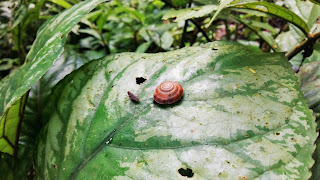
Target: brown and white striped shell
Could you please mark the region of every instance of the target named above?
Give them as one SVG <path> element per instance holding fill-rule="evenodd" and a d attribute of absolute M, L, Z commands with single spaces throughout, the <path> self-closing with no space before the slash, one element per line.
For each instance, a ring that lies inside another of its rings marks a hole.
<path fill-rule="evenodd" d="M 160 84 L 156 89 L 153 97 L 156 102 L 160 104 L 171 104 L 176 102 L 181 99 L 181 98 L 183 95 L 183 89 L 181 85 L 175 82 L 168 81 Z"/>

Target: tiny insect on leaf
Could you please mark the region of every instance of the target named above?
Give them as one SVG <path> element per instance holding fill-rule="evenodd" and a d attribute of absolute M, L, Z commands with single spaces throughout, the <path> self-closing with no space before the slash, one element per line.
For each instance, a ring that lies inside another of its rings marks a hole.
<path fill-rule="evenodd" d="M 129 91 L 128 90 L 128 95 L 131 100 L 135 102 L 140 102 L 138 97 Z"/>

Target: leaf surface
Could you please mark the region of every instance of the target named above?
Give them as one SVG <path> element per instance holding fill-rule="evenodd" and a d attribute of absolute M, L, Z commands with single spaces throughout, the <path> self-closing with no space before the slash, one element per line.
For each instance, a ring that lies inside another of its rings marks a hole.
<path fill-rule="evenodd" d="M 301 66 L 299 73 L 301 81 L 301 89 L 304 93 L 304 96 L 310 108 L 315 112 L 320 113 L 320 88 L 319 90 L 320 82 L 320 60 L 319 62 L 320 54 L 320 43 L 317 43 L 314 50 L 312 55 L 310 57 L 306 58 L 305 62 L 303 66 Z"/>
<path fill-rule="evenodd" d="M 175 10 L 171 10 L 165 13 L 162 19 L 165 20 L 172 18 L 177 18 L 173 21 L 184 21 L 184 20 L 196 18 L 205 16 L 218 9 L 218 6 L 214 5 L 205 5 L 207 6 L 202 6 L 198 7 L 190 8 Z"/>
<path fill-rule="evenodd" d="M 311 2 L 316 4 L 320 6 L 320 0 L 310 0 Z"/>
<path fill-rule="evenodd" d="M 127 53 L 111 55 L 101 59 L 92 61 L 66 77 L 55 87 L 48 107 L 51 111 L 50 120 L 39 136 L 39 143 L 37 147 L 36 170 L 38 179 L 87 179 L 89 175 L 93 179 L 138 179 L 142 177 L 146 179 L 184 179 L 187 175 L 197 179 L 234 179 L 245 177 L 249 179 L 308 179 L 311 175 L 309 170 L 314 162 L 311 157 L 315 148 L 314 143 L 316 136 L 314 119 L 304 100 L 296 78 L 286 59 L 282 53 L 266 54 L 251 50 L 245 46 L 224 42 L 213 42 L 205 45 L 185 48 L 170 52 L 154 54 Z M 185 94 L 181 100 L 171 105 L 160 105 L 154 102 L 152 97 L 156 87 L 164 81 L 175 81 L 183 86 Z M 128 90 L 140 98 L 140 103 L 131 102 L 127 95 Z M 138 85 L 136 77 L 147 79 Z"/>
<path fill-rule="evenodd" d="M 212 23 L 220 12 L 229 4 L 235 0 L 221 0 L 219 5 L 218 8 L 208 24 L 206 24 L 207 29 Z"/>
<path fill-rule="evenodd" d="M 316 180 L 320 179 L 320 139 L 319 137 L 316 143 L 316 147 L 317 146 L 313 156 L 314 160 L 315 158 L 315 163 L 311 170 L 312 172 L 312 178 L 311 176 L 310 180 Z"/>

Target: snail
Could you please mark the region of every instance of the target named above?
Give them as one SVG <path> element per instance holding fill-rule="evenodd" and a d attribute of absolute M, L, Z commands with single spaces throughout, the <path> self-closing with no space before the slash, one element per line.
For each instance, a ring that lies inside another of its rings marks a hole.
<path fill-rule="evenodd" d="M 183 89 L 181 85 L 175 82 L 168 81 L 162 83 L 157 87 L 153 96 L 154 99 L 157 103 L 162 104 L 171 104 L 176 102 L 181 99 L 181 98 L 183 95 Z"/>

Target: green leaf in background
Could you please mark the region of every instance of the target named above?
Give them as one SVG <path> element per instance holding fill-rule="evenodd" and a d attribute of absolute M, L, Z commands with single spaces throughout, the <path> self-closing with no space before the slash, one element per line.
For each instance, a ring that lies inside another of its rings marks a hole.
<path fill-rule="evenodd" d="M 312 178 L 311 176 L 310 180 L 319 180 L 320 178 L 320 138 L 318 138 L 318 140 L 316 142 L 316 149 L 314 153 L 313 157 L 315 161 L 315 163 L 311 170 L 312 172 Z"/>
<path fill-rule="evenodd" d="M 170 32 L 167 31 L 165 32 L 161 35 L 160 44 L 161 42 L 161 47 L 166 50 L 168 50 L 171 46 L 174 40 Z"/>
<path fill-rule="evenodd" d="M 207 6 L 202 6 L 198 7 L 183 9 L 175 10 L 171 10 L 165 13 L 163 17 L 161 18 L 164 20 L 166 20 L 170 18 L 177 18 L 173 21 L 179 22 L 177 21 L 184 21 L 184 20 L 196 18 L 205 16 L 218 9 L 218 6 L 214 5 L 205 5 Z"/>
<path fill-rule="evenodd" d="M 146 52 L 149 47 L 152 43 L 152 41 L 147 42 L 143 43 L 137 48 L 136 52 L 138 53 L 142 53 Z"/>
<path fill-rule="evenodd" d="M 180 7 L 187 4 L 189 1 L 190 0 L 166 0 L 169 1 L 173 6 L 178 7 Z"/>
<path fill-rule="evenodd" d="M 248 24 L 253 27 L 267 30 L 268 31 L 272 34 L 274 35 L 280 32 L 279 31 L 279 30 L 266 23 L 264 23 L 259 21 L 251 20 L 242 19 L 242 21 L 246 22 L 246 24 Z"/>
<path fill-rule="evenodd" d="M 318 6 L 309 2 L 305 2 L 294 0 L 295 1 L 288 0 L 284 1 L 284 2 L 287 8 L 296 14 L 300 17 L 306 22 L 307 22 L 309 28 L 311 28 L 311 32 L 309 33 L 316 33 L 317 27 L 316 18 L 317 20 L 320 10 L 320 6 Z M 291 24 L 289 26 L 289 31 L 279 34 L 276 39 L 275 39 L 279 46 L 280 51 L 285 52 L 290 52 L 307 37 L 295 26 Z M 302 53 L 299 53 L 290 60 L 290 62 L 296 70 L 297 69 L 298 69 L 303 57 Z"/>
<path fill-rule="evenodd" d="M 285 4 L 288 9 L 293 12 L 304 20 L 307 24 L 309 29 L 310 29 L 314 26 L 316 21 L 317 21 L 318 16 L 320 16 L 320 6 L 313 4 L 307 1 L 293 0 L 284 0 Z"/>
<path fill-rule="evenodd" d="M 263 31 L 254 25 L 257 25 L 251 21 L 246 20 L 233 15 L 230 15 L 230 17 L 234 20 L 239 22 L 243 24 L 247 27 L 253 32 L 255 33 L 261 38 L 271 47 L 273 51 L 278 52 L 279 50 L 278 45 L 274 38 L 273 38 L 272 34 L 266 31 Z"/>
<path fill-rule="evenodd" d="M 305 63 L 301 67 L 299 73 L 301 81 L 301 89 L 304 93 L 304 96 L 310 108 L 315 112 L 320 113 L 320 61 L 320 43 L 316 43 L 315 48 L 313 53 L 310 57 L 306 58 Z"/>
<path fill-rule="evenodd" d="M 53 87 L 62 79 L 67 75 L 89 61 L 90 59 L 84 55 L 77 53 L 71 46 L 67 46 L 63 54 L 59 57 L 55 63 L 35 85 L 31 88 L 26 109 L 25 115 L 26 115 L 25 119 L 29 121 L 42 124 L 46 124 L 48 120 L 46 117 L 49 117 L 49 112 L 44 112 L 44 107 L 48 104 L 50 95 Z"/>
<path fill-rule="evenodd" d="M 17 146 L 16 146 L 19 137 L 20 131 L 19 131 L 23 115 L 24 109 L 26 103 L 27 95 L 24 95 L 13 104 L 9 110 L 5 113 L 1 119 L 0 126 L 1 133 L 0 136 L 0 151 L 12 155 L 16 156 L 17 150 Z"/>
<path fill-rule="evenodd" d="M 50 69 L 46 73 L 31 89 L 28 98 L 24 113 L 24 121 L 22 121 L 21 132 L 19 140 L 19 146 L 18 150 L 17 157 L 13 157 L 7 154 L 0 154 L 0 167 L 1 171 L 0 175 L 0 179 L 26 179 L 27 173 L 32 169 L 33 165 L 33 155 L 36 138 L 39 132 L 43 125 L 47 122 L 49 113 L 42 110 L 48 103 L 48 98 L 51 93 L 51 89 L 62 79 L 68 74 L 74 70 L 77 69 L 85 63 L 88 62 L 89 58 L 74 51 L 72 47 L 67 46 L 64 52 Z"/>
<path fill-rule="evenodd" d="M 47 44 L 52 41 L 56 39 L 59 39 L 70 32 L 73 27 L 80 21 L 82 17 L 92 10 L 95 6 L 107 0 L 90 0 L 92 1 L 87 0 L 79 3 L 75 5 L 71 8 L 64 11 L 58 15 L 45 22 L 45 23 L 38 31 L 36 40 L 35 40 L 31 49 L 28 54 L 27 59 L 29 61 L 34 61 L 34 57 L 39 51 L 42 48 Z"/>
<path fill-rule="evenodd" d="M 0 59 L 0 71 L 14 69 L 14 65 L 19 65 L 20 60 L 17 58 L 13 59 L 7 58 L 2 58 L 4 59 Z"/>
<path fill-rule="evenodd" d="M 72 5 L 66 1 L 64 0 L 49 0 L 52 2 L 62 7 L 66 8 L 66 9 L 71 7 Z"/>
<path fill-rule="evenodd" d="M 216 17 L 221 11 L 222 10 L 229 4 L 235 0 L 220 0 L 220 3 L 218 8 L 208 24 L 206 24 L 207 29 L 212 23 L 215 19 Z"/>
<path fill-rule="evenodd" d="M 228 6 L 229 7 L 241 8 L 257 10 L 258 11 L 265 12 L 279 17 L 295 25 L 296 26 L 307 36 L 309 32 L 309 30 L 308 26 L 303 19 L 302 19 L 294 13 L 291 11 L 285 8 L 272 3 L 264 2 L 255 2 L 253 3 L 248 3 L 236 4 Z"/>
<path fill-rule="evenodd" d="M 191 177 L 195 179 L 235 179 L 239 178 L 256 179 L 308 179 L 311 175 L 309 170 L 314 162 L 311 157 L 315 148 L 314 143 L 317 135 L 315 131 L 316 124 L 299 88 L 299 83 L 283 53 L 266 54 L 254 51 L 242 45 L 224 42 L 216 42 L 198 46 L 190 47 L 165 53 L 151 54 L 127 53 L 111 55 L 101 59 L 92 61 L 69 75 L 56 85 L 47 107 L 51 111 L 50 120 L 40 134 L 36 155 L 36 175 L 38 179 L 87 179 L 89 175 L 91 179 L 138 179 L 142 177 L 146 179 L 175 179 Z M 152 97 L 156 87 L 164 81 L 176 81 L 184 87 L 184 97 L 178 102 L 171 105 L 160 105 L 154 102 Z M 139 104 L 131 102 L 127 95 L 128 90 L 137 95 L 141 99 Z M 146 79 L 144 83 L 137 84 L 137 77 Z"/>
<path fill-rule="evenodd" d="M 21 98 L 42 75 L 48 70 L 63 51 L 63 47 L 65 43 L 66 36 L 71 30 L 81 19 L 85 15 L 100 3 L 104 2 L 106 0 L 86 0 L 88 1 L 81 2 L 71 8 L 64 11 L 60 14 L 49 20 L 39 29 L 36 40 L 35 40 L 31 49 L 28 54 L 27 58 L 28 62 L 22 66 L 8 77 L 1 81 L 0 86 L 0 105 L 1 123 L 5 122 L 5 115 L 12 106 Z M 18 133 L 15 131 L 17 124 L 6 121 L 9 124 L 2 127 L 9 128 L 12 134 Z M 7 152 L 10 154 L 14 153 L 12 148 L 5 147 L 0 144 L 0 149 L 6 149 L 2 152 Z M 0 134 L 4 134 L 5 128 L 0 129 Z M 20 114 L 16 113 L 16 117 Z M 11 140 L 13 137 L 9 137 Z M 12 145 L 16 147 L 16 144 Z"/>
<path fill-rule="evenodd" d="M 0 151 L 8 153 L 13 156 L 16 152 L 16 144 L 19 132 L 17 131 L 21 123 L 20 111 L 10 109 L 19 109 L 21 99 L 27 98 L 27 92 L 34 83 L 44 74 L 47 69 L 44 69 L 44 67 L 50 67 L 55 59 L 62 53 L 65 37 L 64 40 L 57 40 L 47 45 L 47 48 L 42 49 L 37 55 L 36 57 L 38 61 L 43 63 L 35 67 L 36 63 L 27 63 L 20 68 L 16 70 L 7 77 L 2 80 L 0 86 L 0 102 L 1 118 L 0 122 L 3 124 L 0 128 L 1 141 L 0 142 Z M 10 132 L 10 134 L 6 135 L 5 131 L 6 132 Z M 39 72 L 39 75 L 35 74 Z M 50 63 L 50 59 L 52 60 Z"/>

